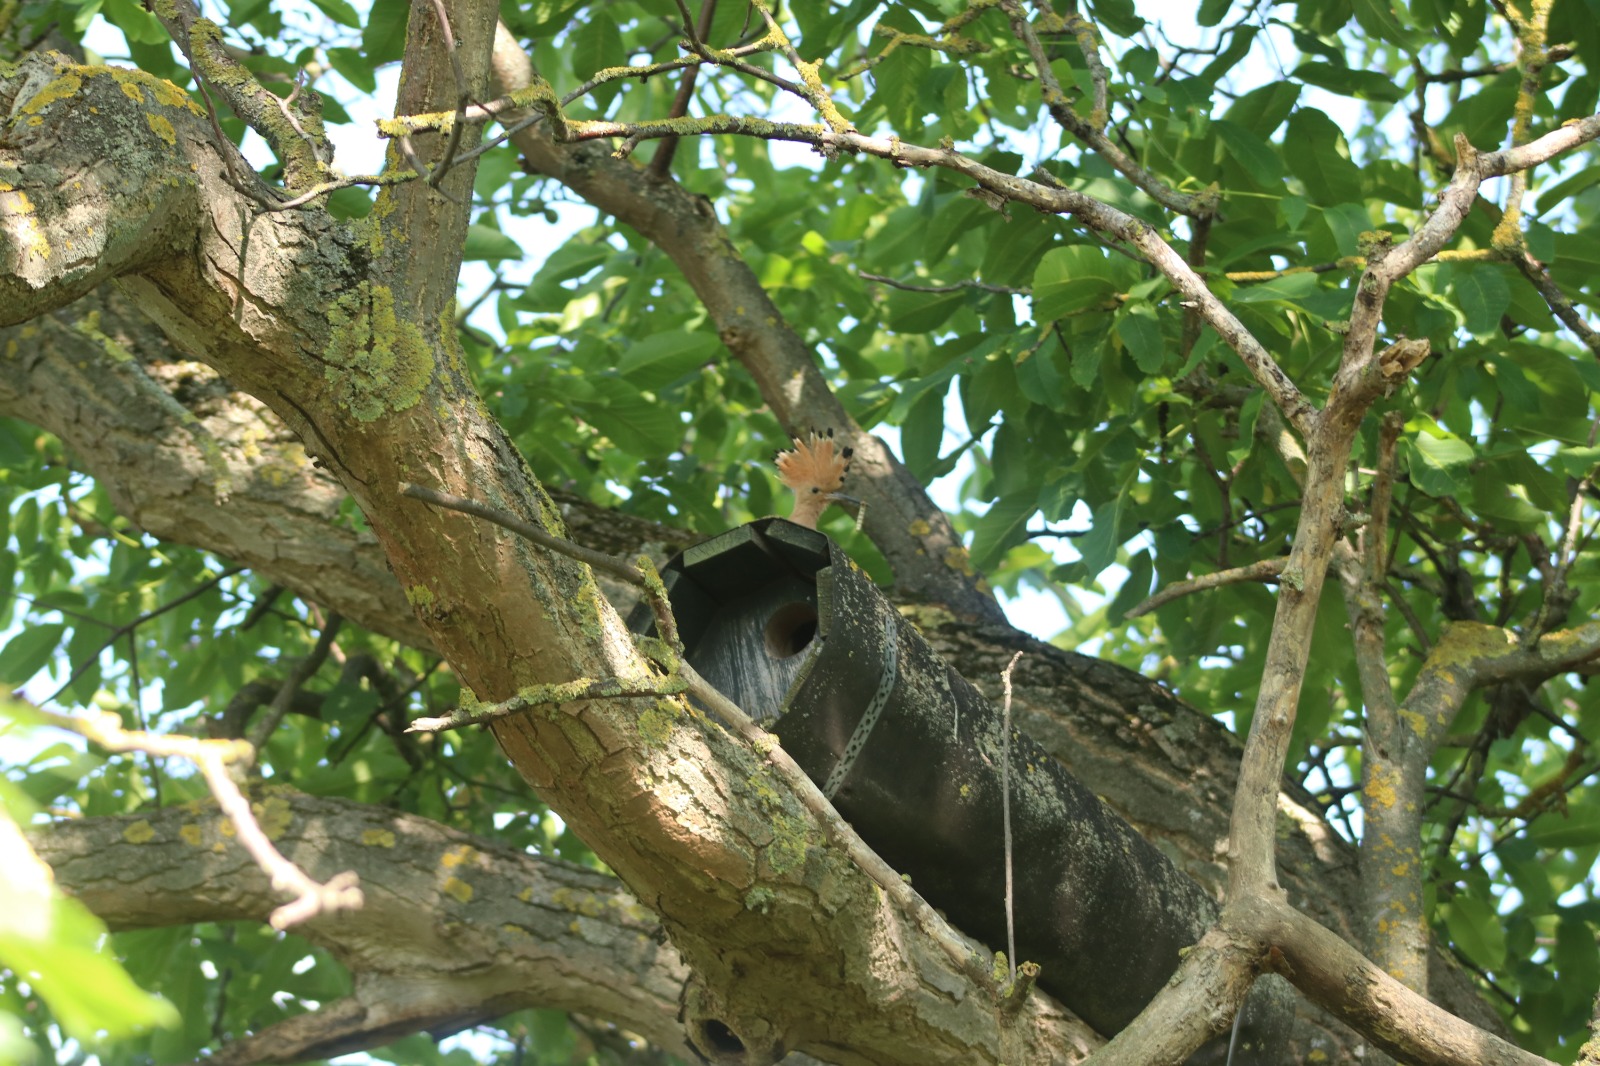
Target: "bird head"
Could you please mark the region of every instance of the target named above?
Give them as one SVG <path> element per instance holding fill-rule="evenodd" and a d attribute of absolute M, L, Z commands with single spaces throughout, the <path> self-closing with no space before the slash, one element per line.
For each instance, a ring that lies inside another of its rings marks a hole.
<path fill-rule="evenodd" d="M 835 442 L 833 429 L 820 433 L 813 429 L 805 439 L 793 438 L 793 448 L 778 452 L 775 459 L 781 481 L 797 495 L 790 521 L 814 529 L 829 503 L 854 504 L 859 506 L 859 501 L 840 492 L 853 454 L 853 448 L 840 446 Z"/>

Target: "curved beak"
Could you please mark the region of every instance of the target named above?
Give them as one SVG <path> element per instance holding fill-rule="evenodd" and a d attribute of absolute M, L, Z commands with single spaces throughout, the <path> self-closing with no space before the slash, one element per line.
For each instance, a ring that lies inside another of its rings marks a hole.
<path fill-rule="evenodd" d="M 866 504 L 858 498 L 844 493 L 835 492 L 827 494 L 825 498 L 828 502 L 837 504 L 844 508 L 855 517 L 857 529 L 859 529 L 864 519 Z"/>

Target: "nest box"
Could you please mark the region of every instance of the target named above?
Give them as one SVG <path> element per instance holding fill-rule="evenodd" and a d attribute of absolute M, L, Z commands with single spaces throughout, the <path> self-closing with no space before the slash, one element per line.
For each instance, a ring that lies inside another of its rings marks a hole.
<path fill-rule="evenodd" d="M 771 732 L 867 842 L 955 925 L 991 946 L 1005 945 L 1001 712 L 941 659 L 838 546 L 818 531 L 769 517 L 690 548 L 661 570 L 688 659 L 697 671 Z M 1122 1029 L 1173 974 L 1182 949 L 1195 943 L 1217 913 L 1211 897 L 1027 736 L 1013 729 L 1009 747 L 1017 954 L 1042 966 L 1038 983 L 1104 1035 Z M 1292 1005 L 1283 1001 L 1286 990 L 1257 983 L 1234 1055 L 1235 1063 L 1278 1062 Z M 638 632 L 651 630 L 651 611 L 641 603 L 630 622 Z"/>

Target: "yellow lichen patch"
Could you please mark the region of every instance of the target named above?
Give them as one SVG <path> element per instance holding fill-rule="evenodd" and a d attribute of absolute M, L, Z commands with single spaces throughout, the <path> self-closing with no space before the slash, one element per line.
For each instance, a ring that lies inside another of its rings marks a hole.
<path fill-rule="evenodd" d="M 517 899 L 525 903 L 531 902 L 533 897 L 534 891 L 533 887 L 529 886 L 517 893 Z"/>
<path fill-rule="evenodd" d="M 637 720 L 637 727 L 640 739 L 647 749 L 663 746 L 670 740 L 674 728 L 681 716 L 681 706 L 676 700 L 663 698 L 655 701 L 652 707 L 640 714 Z"/>
<path fill-rule="evenodd" d="M 944 562 L 946 566 L 963 574 L 970 576 L 974 571 L 966 549 L 960 545 L 952 545 L 944 552 Z"/>
<path fill-rule="evenodd" d="M 1502 653 L 1517 645 L 1517 636 L 1508 629 L 1483 623 L 1456 621 L 1448 625 L 1429 657 L 1430 664 L 1445 667 L 1467 664 L 1477 657 Z"/>
<path fill-rule="evenodd" d="M 802 865 L 806 859 L 807 846 L 805 836 L 805 822 L 782 814 L 777 814 L 772 817 L 770 824 L 773 834 L 773 840 L 765 850 L 766 859 L 774 874 L 781 875 Z"/>
<path fill-rule="evenodd" d="M 155 831 L 148 821 L 142 819 L 132 823 L 123 831 L 122 836 L 128 843 L 141 844 L 149 841 L 155 837 Z"/>
<path fill-rule="evenodd" d="M 28 252 L 42 258 L 49 258 L 52 252 L 49 241 L 37 220 L 35 207 L 26 193 L 6 184 L 0 186 L 0 220 L 15 218 L 20 220 L 21 242 Z"/>
<path fill-rule="evenodd" d="M 81 68 L 89 74 L 108 74 L 116 82 L 123 93 L 136 103 L 144 103 L 146 92 L 159 104 L 169 107 L 182 108 L 197 116 L 204 115 L 203 111 L 187 93 L 171 82 L 140 70 L 117 67 Z"/>
<path fill-rule="evenodd" d="M 82 88 L 82 78 L 76 74 L 68 73 L 47 83 L 16 111 L 24 115 L 36 115 L 52 103 L 69 98 L 76 94 Z"/>
<path fill-rule="evenodd" d="M 175 146 L 177 139 L 176 133 L 170 121 L 164 116 L 147 112 L 145 116 L 146 121 L 151 130 L 169 146 Z"/>
<path fill-rule="evenodd" d="M 203 842 L 203 836 L 200 826 L 194 823 L 186 823 L 180 827 L 179 836 L 186 844 L 195 847 L 201 846 Z"/>
<path fill-rule="evenodd" d="M 390 413 L 406 410 L 418 403 L 431 378 L 435 363 L 423 334 L 416 324 L 398 318 L 392 289 L 362 281 L 355 291 L 340 297 L 328 311 L 332 331 L 327 350 L 326 378 L 335 388 L 335 399 L 359 421 L 370 422 Z"/>
<path fill-rule="evenodd" d="M 447 869 L 454 869 L 476 858 L 479 852 L 469 845 L 462 844 L 448 849 L 441 857 L 441 865 Z"/>
<path fill-rule="evenodd" d="M 292 822 L 292 810 L 287 800 L 280 796 L 274 796 L 252 805 L 252 810 L 263 833 L 271 840 L 275 841 L 281 838 Z"/>
<path fill-rule="evenodd" d="M 405 594 L 408 601 L 414 608 L 428 609 L 434 603 L 434 595 L 430 589 L 423 585 L 412 585 L 405 588 Z"/>
<path fill-rule="evenodd" d="M 387 848 L 395 848 L 396 836 L 392 831 L 385 829 L 368 829 L 363 831 L 361 839 L 362 844 L 366 846 L 375 846 Z"/>
<path fill-rule="evenodd" d="M 908 527 L 908 532 L 915 537 L 922 537 L 928 535 L 931 531 L 931 526 L 925 519 L 917 518 L 910 523 Z"/>
<path fill-rule="evenodd" d="M 1393 772 L 1380 768 L 1374 769 L 1364 790 L 1368 801 L 1386 807 L 1391 807 L 1395 804 L 1397 796 L 1393 780 Z"/>
<path fill-rule="evenodd" d="M 470 902 L 474 894 L 471 886 L 459 878 L 452 876 L 447 878 L 442 887 L 442 891 L 463 904 Z"/>
<path fill-rule="evenodd" d="M 528 938 L 531 939 L 533 934 L 524 927 L 511 923 L 502 923 L 502 931 L 508 935 L 514 937 Z"/>
<path fill-rule="evenodd" d="M 1400 708 L 1397 713 L 1399 717 L 1412 732 L 1419 736 L 1425 735 L 1427 724 L 1426 719 L 1423 715 L 1405 708 Z"/>
<path fill-rule="evenodd" d="M 593 893 L 563 887 L 554 891 L 551 896 L 551 902 L 557 906 L 570 912 L 588 917 L 599 917 L 605 912 L 604 902 Z"/>

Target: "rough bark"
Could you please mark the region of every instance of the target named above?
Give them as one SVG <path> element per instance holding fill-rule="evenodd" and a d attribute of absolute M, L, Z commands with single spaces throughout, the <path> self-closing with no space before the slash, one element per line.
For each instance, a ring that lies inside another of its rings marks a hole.
<path fill-rule="evenodd" d="M 24 225 L 6 230 L 0 248 L 0 321 L 17 324 L 62 307 L 115 275 L 178 345 L 263 401 L 358 501 L 375 533 L 336 539 L 331 549 L 368 560 L 380 551 L 398 579 L 389 589 L 374 563 L 354 588 L 328 587 L 355 600 L 351 618 L 389 613 L 391 631 L 438 648 L 482 699 L 501 699 L 533 683 L 649 673 L 587 571 L 458 516 L 441 514 L 399 496 L 401 482 L 418 481 L 487 500 L 561 530 L 560 516 L 477 399 L 456 353 L 448 310 L 464 217 L 420 185 L 382 195 L 372 223 L 348 227 L 318 212 L 263 213 L 234 187 L 201 115 L 145 76 L 120 77 L 37 58 L 0 79 L 0 168 L 38 205 Z M 679 703 L 648 701 L 578 703 L 505 721 L 494 732 L 521 773 L 654 910 L 733 1032 L 751 1049 L 803 1046 L 841 1062 L 1036 1061 L 1069 1057 L 1087 1041 L 1044 997 L 1031 997 L 1018 1016 L 1002 1014 L 993 987 L 974 980 L 837 852 L 820 846 L 816 826 L 764 760 Z M 1097 726 L 1108 752 L 1128 734 L 1158 768 L 1146 787 L 1169 797 L 1198 772 L 1173 753 L 1208 736 L 1218 752 L 1216 801 L 1232 792 L 1234 758 L 1215 724 L 1164 698 L 1107 700 L 1102 693 L 1078 734 L 1059 726 L 1074 744 Z M 213 490 L 209 504 L 190 491 L 193 508 L 226 507 L 216 489 L 257 500 L 253 477 L 233 485 L 204 436 L 188 431 L 170 461 Z M 314 502 L 256 500 L 283 528 L 315 530 L 296 546 L 321 544 L 336 497 L 308 472 L 288 480 Z M 458 34 L 480 84 L 487 53 L 488 6 L 464 4 Z M 434 108 L 453 91 L 438 61 L 408 79 L 407 110 Z M 287 562 L 257 545 L 263 571 L 281 565 L 311 597 L 326 600 L 315 561 Z M 1327 836 L 1307 846 L 1327 875 L 1305 879 L 1307 900 L 1337 878 L 1338 851 Z M 1188 867 L 1215 866 L 1195 828 L 1165 828 Z M 1022 686 L 1047 693 L 1087 667 L 1035 648 L 1053 672 Z M 422 5 L 412 24 L 417 55 L 438 51 Z M 6 355 L 43 367 L 25 326 Z M 1103 793 L 1117 759 L 1080 771 Z M 1139 807 L 1177 811 L 1129 790 L 1128 813 L 1140 821 Z M 218 522 L 216 540 L 251 541 L 246 530 Z M 106 476 L 137 481 L 137 471 L 106 458 Z M 73 169 L 95 176 L 92 188 L 58 181 Z M 418 632 L 397 621 L 399 603 L 416 609 Z M 78 417 L 63 410 L 51 417 L 67 434 Z M 459 195 L 471 178 L 467 170 L 446 180 Z M 108 133 L 118 137 L 117 165 L 107 164 Z M 1044 715 L 1023 691 L 1018 713 Z M 128 495 L 159 522 L 162 508 Z M 135 366 L 125 387 L 144 389 Z M 1328 913 L 1348 915 L 1348 895 Z M 290 446 L 282 462 L 302 470 Z"/>
<path fill-rule="evenodd" d="M 653 918 L 614 878 L 560 861 L 534 857 L 406 813 L 274 788 L 258 792 L 254 807 L 281 851 L 316 878 L 352 868 L 360 873 L 366 902 L 359 910 L 315 919 L 294 931 L 347 966 L 354 984 L 350 997 L 228 1044 L 212 1063 L 282 1062 L 331 1057 L 425 1030 L 440 1036 L 529 1006 L 562 1009 L 606 1019 L 678 1055 L 687 1053 L 675 1015 L 687 969 Z M 33 844 L 66 888 L 116 931 L 200 922 L 264 921 L 281 901 L 214 804 L 193 804 L 130 815 L 59 822 L 34 834 Z"/>
<path fill-rule="evenodd" d="M 95 478 L 135 529 L 168 541 L 200 547 L 244 566 L 310 602 L 328 605 L 350 621 L 414 647 L 432 649 L 432 640 L 415 616 L 370 530 L 339 519 L 348 494 L 329 473 L 312 461 L 298 439 L 259 401 L 230 387 L 213 369 L 174 352 L 166 338 L 115 286 L 106 286 L 62 310 L 0 331 L 0 413 L 49 429 L 67 445 L 74 466 Z M 569 494 L 554 494 L 556 506 L 576 541 L 613 554 L 647 553 L 661 560 L 693 542 L 694 535 L 595 507 Z M 631 587 L 600 574 L 597 578 L 608 598 L 625 613 L 637 595 Z"/>
<path fill-rule="evenodd" d="M 231 184 L 202 117 L 180 105 L 158 104 L 172 136 L 106 75 L 36 56 L 0 83 L 0 100 L 23 119 L 0 129 L 0 168 L 16 171 L 23 192 L 42 204 L 40 228 L 58 236 L 73 225 L 124 236 L 139 229 L 144 215 L 112 213 L 120 173 L 73 138 L 104 146 L 82 128 L 91 110 L 122 115 L 121 136 L 143 143 L 131 152 L 175 179 L 149 186 L 170 200 L 162 217 L 204 218 L 185 246 L 157 261 L 119 259 L 125 282 L 172 340 L 269 405 L 358 502 L 430 639 L 480 698 L 499 701 L 532 684 L 652 673 L 585 567 L 531 549 L 483 523 L 433 510 L 399 494 L 410 481 L 476 497 L 562 531 L 559 516 L 475 394 L 456 350 L 448 307 L 466 214 L 418 183 L 381 193 L 372 222 L 352 227 L 317 212 L 263 214 Z M 822 846 L 816 824 L 767 761 L 676 700 L 583 702 L 500 722 L 493 732 L 525 780 L 661 918 L 673 942 L 717 998 L 727 1029 L 750 1049 L 809 1048 L 842 1062 L 1040 1061 L 1082 1044 L 1082 1034 L 1054 1004 L 1035 996 L 1013 1015 L 998 1011 L 998 990 L 948 958 L 936 937 L 900 911 L 842 853 Z M 73 262 L 49 258 L 12 285 L 27 288 L 27 301 L 0 305 L 0 322 L 14 324 L 69 303 L 86 289 Z M 456 32 L 471 80 L 481 79 L 493 10 L 458 4 Z M 17 160 L 57 155 L 100 169 L 96 185 L 58 187 L 51 175 L 18 169 Z M 447 106 L 449 82 L 431 68 L 409 84 L 432 84 L 436 96 L 401 101 L 410 110 Z M 415 51 L 428 56 L 432 6 L 421 5 L 412 18 Z M 445 181 L 460 201 L 472 174 L 465 168 Z M 10 245 L 0 257 L 13 272 L 26 252 Z"/>
<path fill-rule="evenodd" d="M 211 370 L 195 364 L 120 362 L 113 350 L 161 352 L 165 344 L 117 299 L 92 297 L 29 327 L 0 331 L 0 413 L 29 418 L 60 436 L 73 456 L 142 527 L 165 539 L 192 544 L 241 562 L 333 610 L 402 639 L 428 640 L 411 618 L 398 584 L 384 567 L 375 538 L 332 523 L 340 491 L 325 472 L 312 468 L 269 410 L 229 390 Z M 947 613 L 921 607 L 906 609 L 944 658 L 994 698 L 1000 670 L 1016 647 L 1027 650 L 1015 672 L 1017 720 L 1025 729 L 1203 885 L 1219 893 L 1223 878 L 1218 847 L 1226 835 L 1226 805 L 1237 773 L 1239 742 L 1211 718 L 1185 705 L 1160 685 L 1120 667 L 1029 640 L 1011 628 L 965 622 Z M 1342 935 L 1352 936 L 1357 882 L 1353 850 L 1318 817 L 1308 799 L 1287 786 L 1281 804 L 1280 875 L 1292 903 Z M 561 508 L 577 540 L 613 552 L 679 548 L 688 535 L 572 500 Z M 1436 956 L 1436 984 L 1449 990 L 1440 1001 L 1479 1024 L 1497 1024 L 1459 971 Z M 216 474 L 183 411 L 210 433 L 229 468 L 233 490 L 224 503 L 209 489 Z M 1309 1016 L 1303 1044 L 1324 1040 L 1344 1048 L 1349 1035 Z M 300 476 L 290 491 L 273 471 L 286 452 Z M 92 313 L 111 345 L 90 337 L 80 322 Z M 133 400 L 158 388 L 173 389 L 162 399 Z M 143 366 L 152 377 L 130 385 Z"/>

